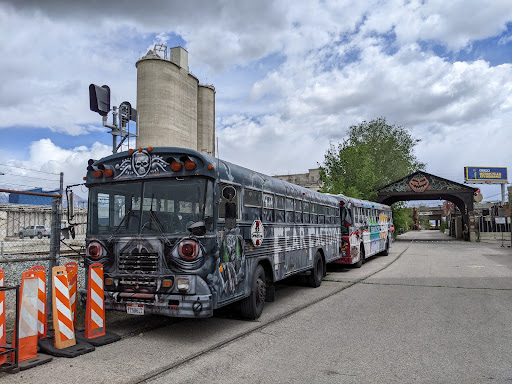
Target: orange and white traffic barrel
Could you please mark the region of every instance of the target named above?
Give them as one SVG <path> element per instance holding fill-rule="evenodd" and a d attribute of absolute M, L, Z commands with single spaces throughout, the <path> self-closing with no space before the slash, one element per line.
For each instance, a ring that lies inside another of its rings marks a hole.
<path fill-rule="evenodd" d="M 73 321 L 71 311 L 71 304 L 70 300 L 67 274 L 66 267 L 62 266 L 57 266 L 52 269 L 52 280 L 53 284 L 52 291 L 53 313 L 54 339 L 54 345 L 57 349 L 61 349 L 76 345 Z"/>
<path fill-rule="evenodd" d="M 38 339 L 47 338 L 47 322 L 46 299 L 46 281 L 45 268 L 42 266 L 35 266 L 29 269 L 32 271 L 36 271 L 38 274 L 38 301 L 37 305 L 38 311 Z"/>
<path fill-rule="evenodd" d="M 34 271 L 27 271 L 22 274 L 21 292 L 20 294 L 21 300 L 19 306 L 19 324 L 15 325 L 19 327 L 18 361 L 20 362 L 37 357 L 38 332 L 37 328 L 38 320 L 38 311 L 37 307 L 38 295 L 38 287 L 39 281 L 38 272 Z M 11 360 L 14 361 L 14 355 L 11 353 Z M 13 340 L 13 348 L 15 345 L 15 340 Z"/>
<path fill-rule="evenodd" d="M 103 281 L 103 265 L 100 263 L 95 263 L 89 266 L 88 291 L 86 305 L 85 339 L 90 339 L 106 335 L 105 324 L 104 288 Z"/>
<path fill-rule="evenodd" d="M 6 351 L 2 347 L 6 346 L 6 328 L 5 305 L 5 292 L 1 291 L 0 294 L 0 352 Z M 0 287 L 5 287 L 4 278 L 4 271 L 0 268 Z M 0 365 L 4 364 L 8 358 L 5 354 L 0 357 Z"/>
<path fill-rule="evenodd" d="M 75 262 L 69 262 L 65 264 L 65 266 L 67 271 L 67 275 L 69 287 L 69 293 L 71 305 L 71 309 L 73 324 L 76 325 L 76 317 L 77 295 L 77 278 L 78 264 Z"/>

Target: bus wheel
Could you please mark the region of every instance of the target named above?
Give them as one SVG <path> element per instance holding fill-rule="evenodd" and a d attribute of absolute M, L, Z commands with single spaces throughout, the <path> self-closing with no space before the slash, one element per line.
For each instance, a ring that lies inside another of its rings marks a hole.
<path fill-rule="evenodd" d="M 260 317 L 263 310 L 266 294 L 266 281 L 264 269 L 261 265 L 258 265 L 254 271 L 252 280 L 251 285 L 251 292 L 249 296 L 241 301 L 241 313 L 243 317 L 250 320 L 254 320 Z"/>
<path fill-rule="evenodd" d="M 365 261 L 365 255 L 364 248 L 362 245 L 360 248 L 360 257 L 359 261 L 355 264 L 354 264 L 356 268 L 361 268 L 362 265 Z"/>
<path fill-rule="evenodd" d="M 385 249 L 386 250 L 382 251 L 381 255 L 384 256 L 388 256 L 389 254 L 389 240 L 387 240 Z"/>
<path fill-rule="evenodd" d="M 315 258 L 313 268 L 310 275 L 309 276 L 308 283 L 310 286 L 315 288 L 320 286 L 322 281 L 323 275 L 324 275 L 323 260 L 320 253 L 317 251 L 315 255 Z"/>

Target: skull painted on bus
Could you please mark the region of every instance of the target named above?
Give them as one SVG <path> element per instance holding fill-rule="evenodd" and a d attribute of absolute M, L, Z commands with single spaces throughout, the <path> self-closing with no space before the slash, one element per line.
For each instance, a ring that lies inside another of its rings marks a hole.
<path fill-rule="evenodd" d="M 133 168 L 136 174 L 140 176 L 144 175 L 149 171 L 150 167 L 150 161 L 151 159 L 149 155 L 146 151 L 141 151 L 143 152 L 138 152 L 134 154 L 133 159 Z"/>

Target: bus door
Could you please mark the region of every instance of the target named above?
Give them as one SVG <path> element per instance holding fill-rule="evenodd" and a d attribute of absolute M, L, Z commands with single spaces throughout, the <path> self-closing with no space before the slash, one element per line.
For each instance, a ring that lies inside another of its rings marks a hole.
<path fill-rule="evenodd" d="M 340 202 L 341 216 L 341 227 L 342 243 L 347 245 L 346 249 L 348 250 L 351 258 L 354 259 L 359 256 L 360 248 L 360 242 L 361 234 L 358 230 L 354 223 L 354 215 L 353 208 L 343 202 Z"/>
<path fill-rule="evenodd" d="M 225 221 L 224 229 L 218 231 L 219 256 L 216 261 L 216 268 L 212 284 L 218 295 L 218 302 L 222 303 L 242 295 L 245 293 L 246 271 L 246 262 L 243 237 L 237 222 L 239 218 L 239 200 L 237 194 L 237 190 L 231 186 L 222 186 L 222 197 L 219 206 L 220 208 L 219 217 L 223 217 Z"/>

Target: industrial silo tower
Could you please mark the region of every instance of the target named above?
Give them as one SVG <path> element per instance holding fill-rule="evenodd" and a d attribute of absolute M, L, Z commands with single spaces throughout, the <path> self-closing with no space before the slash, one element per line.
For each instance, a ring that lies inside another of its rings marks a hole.
<path fill-rule="evenodd" d="M 215 88 L 210 85 L 200 85 L 198 79 L 188 71 L 188 53 L 183 47 L 175 47 L 170 49 L 170 60 L 167 56 L 167 47 L 163 45 L 155 45 L 154 49 L 150 51 L 136 63 L 137 73 L 137 109 L 139 117 L 138 128 L 137 147 L 160 146 L 172 146 L 188 148 L 215 155 L 214 143 L 215 117 Z"/>

